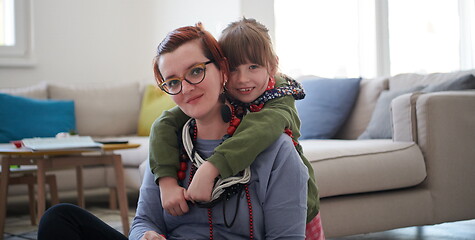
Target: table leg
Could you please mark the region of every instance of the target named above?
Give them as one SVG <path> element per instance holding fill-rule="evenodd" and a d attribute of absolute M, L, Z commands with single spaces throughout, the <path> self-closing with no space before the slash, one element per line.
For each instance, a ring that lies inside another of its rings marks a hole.
<path fill-rule="evenodd" d="M 57 187 L 56 176 L 54 175 L 48 175 L 50 176 L 46 176 L 46 179 L 47 183 L 49 186 L 51 201 L 52 205 L 60 204 L 59 203 L 58 189 Z"/>
<path fill-rule="evenodd" d="M 123 231 L 124 235 L 128 236 L 130 225 L 129 227 L 128 212 L 128 202 L 126 194 L 125 182 L 124 177 L 124 171 L 120 155 L 112 155 L 114 163 L 115 174 L 116 178 L 116 185 L 118 196 L 120 212 L 121 212 L 121 218 L 123 227 Z"/>
<path fill-rule="evenodd" d="M 38 213 L 37 217 L 39 222 L 41 218 L 45 211 L 46 204 L 45 195 L 45 186 L 46 182 L 45 175 L 45 171 L 46 167 L 45 164 L 46 159 L 38 159 L 37 164 L 37 188 L 38 192 L 37 193 L 37 201 Z"/>
<path fill-rule="evenodd" d="M 116 210 L 117 208 L 117 192 L 116 187 L 110 187 L 109 190 L 109 208 L 112 210 Z"/>
<path fill-rule="evenodd" d="M 28 188 L 29 208 L 30 216 L 30 220 L 32 225 L 36 225 L 36 208 L 35 189 L 34 187 L 35 183 L 35 179 L 33 175 L 31 174 L 27 174 L 29 175 L 24 175 L 28 177 L 26 180 Z"/>
<path fill-rule="evenodd" d="M 78 206 L 82 207 L 80 208 L 85 208 L 84 187 L 83 189 L 83 175 L 82 166 L 77 166 L 76 169 L 77 186 L 78 202 Z"/>
<path fill-rule="evenodd" d="M 2 170 L 0 173 L 0 239 L 3 239 L 5 223 L 6 219 L 6 208 L 7 200 L 8 188 L 8 184 L 10 169 L 9 162 L 8 158 L 3 158 L 3 160 L 0 156 L 0 159 L 2 163 Z"/>

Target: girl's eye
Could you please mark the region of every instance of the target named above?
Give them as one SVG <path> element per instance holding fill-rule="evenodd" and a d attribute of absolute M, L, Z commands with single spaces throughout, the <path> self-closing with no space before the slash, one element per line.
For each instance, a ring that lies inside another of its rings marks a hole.
<path fill-rule="evenodd" d="M 249 69 L 253 70 L 254 69 L 258 69 L 259 67 L 259 65 L 251 65 L 250 64 Z"/>

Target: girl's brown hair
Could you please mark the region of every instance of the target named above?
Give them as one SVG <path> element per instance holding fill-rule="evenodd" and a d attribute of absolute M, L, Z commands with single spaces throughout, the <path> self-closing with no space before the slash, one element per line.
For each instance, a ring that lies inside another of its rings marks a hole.
<path fill-rule="evenodd" d="M 218 69 L 220 69 L 225 79 L 229 76 L 229 65 L 217 41 L 209 32 L 205 30 L 201 23 L 198 23 L 194 26 L 187 26 L 176 29 L 167 34 L 167 35 L 158 46 L 156 55 L 153 60 L 153 69 L 156 82 L 159 84 L 164 81 L 158 67 L 158 61 L 161 55 L 173 52 L 182 45 L 190 41 L 197 39 L 201 39 L 203 53 L 209 60 L 213 60 Z"/>
<path fill-rule="evenodd" d="M 250 62 L 265 66 L 270 70 L 277 71 L 278 64 L 277 59 L 268 30 L 265 26 L 254 19 L 243 18 L 242 20 L 230 23 L 222 32 L 219 43 L 224 53 L 228 60 L 231 69 Z"/>

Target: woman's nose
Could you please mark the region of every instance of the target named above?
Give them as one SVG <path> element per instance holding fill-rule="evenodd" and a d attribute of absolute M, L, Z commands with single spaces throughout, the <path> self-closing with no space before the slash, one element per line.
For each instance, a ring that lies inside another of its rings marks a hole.
<path fill-rule="evenodd" d="M 193 90 L 195 87 L 194 85 L 187 82 L 187 81 L 184 80 L 181 82 L 182 86 L 182 93 L 184 94 L 189 92 Z"/>

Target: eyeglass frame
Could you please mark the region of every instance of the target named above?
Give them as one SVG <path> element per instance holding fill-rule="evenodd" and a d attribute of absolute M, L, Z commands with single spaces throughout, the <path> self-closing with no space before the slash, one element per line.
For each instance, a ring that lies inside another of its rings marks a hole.
<path fill-rule="evenodd" d="M 165 80 L 162 75 L 160 71 L 159 72 L 160 76 L 163 80 L 163 82 L 159 84 L 158 85 L 161 90 L 170 95 L 176 95 L 182 92 L 183 86 L 182 82 L 185 80 L 188 83 L 192 85 L 197 85 L 201 83 L 204 79 L 206 76 L 206 65 L 215 62 L 215 60 L 208 60 L 210 61 L 203 62 L 192 66 L 192 67 L 188 69 L 186 73 L 184 74 L 185 76 L 181 77 L 182 78 L 177 77 Z M 187 79 L 185 77 L 189 70 L 190 70 L 199 65 L 200 65 L 203 64 L 204 66 L 204 72 L 203 77 L 199 82 L 195 83 L 191 82 Z M 180 82 L 180 90 L 176 93 L 171 93 L 164 89 L 164 88 L 162 85 L 166 82 L 171 80 L 179 80 Z"/>

